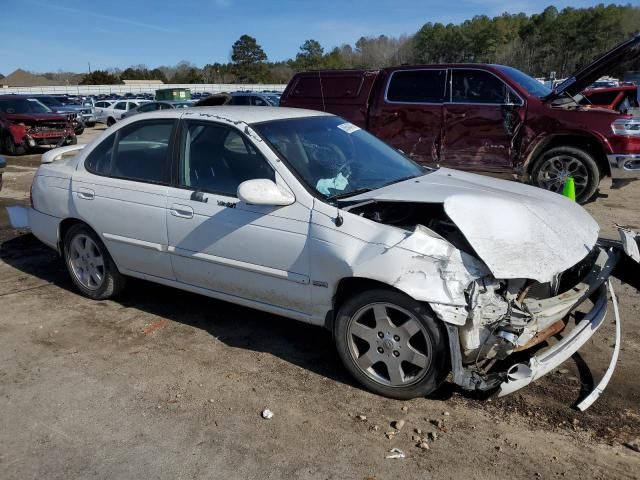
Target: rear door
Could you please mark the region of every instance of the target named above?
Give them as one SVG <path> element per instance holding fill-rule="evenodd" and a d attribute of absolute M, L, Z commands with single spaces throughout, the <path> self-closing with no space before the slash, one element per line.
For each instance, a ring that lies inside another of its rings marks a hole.
<path fill-rule="evenodd" d="M 80 218 L 84 219 L 101 237 L 119 268 L 140 274 L 172 279 L 173 273 L 167 250 L 166 196 L 170 175 L 170 156 L 175 120 L 171 119 L 140 120 L 118 130 L 106 138 L 89 153 L 83 165 L 74 176 L 72 188 L 74 205 Z"/>
<path fill-rule="evenodd" d="M 370 112 L 369 129 L 373 134 L 400 150 L 416 161 L 426 164 L 436 163 L 439 157 L 441 132 L 443 121 L 443 102 L 445 98 L 447 70 L 440 68 L 400 69 L 386 73 L 383 95 L 378 97 Z"/>
<path fill-rule="evenodd" d="M 444 104 L 444 127 L 442 143 L 441 161 L 443 165 L 469 170 L 491 173 L 510 173 L 513 165 L 511 160 L 512 140 L 518 131 L 517 126 L 522 123 L 524 113 L 523 100 L 497 76 L 487 70 L 468 68 L 456 68 L 450 70 L 450 82 L 449 101 Z"/>

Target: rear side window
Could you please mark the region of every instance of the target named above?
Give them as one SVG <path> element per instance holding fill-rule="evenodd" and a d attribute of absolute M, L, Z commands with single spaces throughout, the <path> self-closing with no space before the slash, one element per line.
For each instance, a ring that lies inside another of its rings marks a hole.
<path fill-rule="evenodd" d="M 89 172 L 100 175 L 108 175 L 110 170 L 114 141 L 117 134 L 112 134 L 95 148 L 88 156 L 85 161 L 85 167 Z"/>
<path fill-rule="evenodd" d="M 252 96 L 253 104 L 253 105 L 258 106 L 269 106 L 269 104 L 261 98 L 256 96 L 254 96 L 253 98 Z"/>
<path fill-rule="evenodd" d="M 119 131 L 112 163 L 112 175 L 116 177 L 152 183 L 168 183 L 168 168 L 169 146 L 174 124 L 174 120 L 155 120 L 134 123 L 124 128 Z"/>
<path fill-rule="evenodd" d="M 393 72 L 389 82 L 387 93 L 387 100 L 391 102 L 414 103 L 440 103 L 444 100 L 446 80 L 446 70 L 415 70 L 397 71 Z"/>
<path fill-rule="evenodd" d="M 168 183 L 169 173 L 169 146 L 175 122 L 174 120 L 153 120 L 134 123 L 117 131 L 102 142 L 90 153 L 85 161 L 85 168 L 90 172 L 95 174 L 151 183 Z"/>
<path fill-rule="evenodd" d="M 472 103 L 501 104 L 505 103 L 507 96 L 507 87 L 502 81 L 492 74 L 486 71 L 478 70 L 453 70 L 452 75 L 451 94 L 452 102 L 463 103 Z"/>
<path fill-rule="evenodd" d="M 126 108 L 126 102 L 117 102 L 113 108 L 119 110 L 125 110 Z"/>

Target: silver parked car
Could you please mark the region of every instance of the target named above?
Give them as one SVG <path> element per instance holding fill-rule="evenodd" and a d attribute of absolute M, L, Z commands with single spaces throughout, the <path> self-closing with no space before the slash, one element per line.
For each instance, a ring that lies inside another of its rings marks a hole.
<path fill-rule="evenodd" d="M 638 287 L 638 246 L 636 234 L 622 230 L 623 245 L 598 241 L 598 225 L 582 207 L 559 195 L 537 188 L 443 168 L 425 169 L 360 128 L 334 115 L 300 109 L 243 107 L 206 107 L 185 110 L 173 109 L 137 115 L 118 123 L 87 146 L 66 147 L 46 153 L 32 184 L 31 229 L 38 238 L 61 253 L 77 290 L 95 300 L 110 298 L 124 288 L 126 276 L 136 277 L 262 310 L 331 329 L 341 361 L 356 379 L 376 393 L 403 399 L 430 394 L 453 372 L 453 381 L 467 389 L 501 388 L 502 395 L 519 389 L 558 366 L 585 344 L 605 319 L 608 302 L 608 278 L 616 264 L 630 267 Z M 560 331 L 565 338 L 541 353 L 530 349 Z M 606 385 L 606 378 L 580 406 L 585 409 Z M 586 312 L 573 328 L 566 325 L 578 307 Z M 510 360 L 512 353 L 519 352 L 520 361 Z M 75 151 L 73 159 L 59 159 Z"/>
<path fill-rule="evenodd" d="M 186 101 L 154 101 L 142 104 L 128 111 L 122 115 L 122 119 L 141 113 L 146 113 L 160 110 L 164 110 L 178 108 L 188 108 L 192 106 L 194 102 Z"/>

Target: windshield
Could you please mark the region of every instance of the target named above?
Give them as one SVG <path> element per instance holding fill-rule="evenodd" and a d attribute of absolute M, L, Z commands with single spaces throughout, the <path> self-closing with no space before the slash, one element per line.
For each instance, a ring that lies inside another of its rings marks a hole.
<path fill-rule="evenodd" d="M 308 186 L 327 199 L 352 196 L 364 191 L 372 190 L 399 181 L 423 175 L 429 171 L 419 166 L 394 149 L 365 131 L 341 118 L 333 116 L 314 117 L 272 121 L 258 124 L 253 126 L 290 165 Z"/>
<path fill-rule="evenodd" d="M 517 69 L 510 67 L 498 65 L 497 68 L 512 79 L 531 95 L 541 98 L 548 96 L 551 92 L 551 89 L 550 89 L 539 81 L 533 78 Z"/>
<path fill-rule="evenodd" d="M 39 97 L 36 99 L 45 105 L 52 107 L 56 107 L 63 106 L 61 102 L 59 102 L 56 98 L 52 97 Z"/>
<path fill-rule="evenodd" d="M 0 100 L 0 111 L 11 114 L 20 114 L 43 113 L 50 113 L 53 111 L 37 100 L 29 98 L 16 98 L 14 99 L 4 99 Z"/>

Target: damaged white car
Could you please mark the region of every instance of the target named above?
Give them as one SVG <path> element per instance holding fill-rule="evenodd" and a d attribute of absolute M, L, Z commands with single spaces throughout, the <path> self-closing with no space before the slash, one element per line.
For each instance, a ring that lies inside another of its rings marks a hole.
<path fill-rule="evenodd" d="M 585 210 L 562 196 L 539 189 L 453 170 L 423 168 L 363 130 L 333 115 L 296 109 L 217 107 L 166 111 L 139 115 L 119 123 L 87 146 L 70 146 L 45 153 L 32 187 L 31 229 L 38 238 L 61 253 L 78 290 L 96 300 L 112 297 L 123 288 L 126 276 L 137 277 L 330 328 L 342 361 L 356 379 L 374 392 L 401 399 L 430 394 L 452 373 L 453 381 L 466 389 L 501 389 L 504 394 L 528 384 L 569 358 L 602 324 L 608 307 L 607 280 L 616 266 L 627 280 L 639 277 L 629 256 L 640 257 L 634 232 L 623 231 L 624 242 L 598 242 L 598 226 Z M 511 353 L 531 349 L 561 331 L 565 338 L 516 366 L 509 362 Z M 582 407 L 595 399 L 606 379 Z"/>

